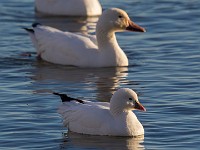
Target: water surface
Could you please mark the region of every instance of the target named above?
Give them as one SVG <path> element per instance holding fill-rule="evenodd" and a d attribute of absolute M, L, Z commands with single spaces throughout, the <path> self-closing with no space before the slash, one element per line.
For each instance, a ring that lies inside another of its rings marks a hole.
<path fill-rule="evenodd" d="M 128 1 L 112 0 L 108 1 L 104 0 L 100 0 L 104 9 L 112 7 L 118 7 L 126 10 L 132 19 L 137 23 L 146 28 L 147 33 L 117 33 L 118 42 L 129 58 L 130 66 L 128 67 L 115 68 L 81 69 L 76 67 L 55 65 L 37 60 L 34 48 L 27 34 L 21 27 L 28 27 L 35 21 L 58 28 L 65 31 L 93 33 L 95 30 L 95 25 L 98 18 L 46 17 L 35 15 L 33 1 L 20 0 L 2 0 L 0 4 L 0 52 L 1 50 L 0 59 L 0 123 L 0 149 L 39 149 L 43 150 L 48 149 L 68 149 L 72 150 L 83 149 L 131 149 L 160 149 L 164 150 L 173 149 L 179 150 L 188 149 L 198 149 L 200 144 L 200 130 L 199 126 L 200 122 L 200 63 L 200 8 L 200 1 L 196 0 L 184 0 L 180 1 L 176 0 L 140 0 Z M 122 87 L 127 87 L 135 90 L 139 95 L 140 102 L 146 107 L 147 112 L 135 112 L 145 129 L 145 136 L 136 138 L 91 136 L 72 133 L 68 133 L 67 128 L 63 126 L 61 117 L 57 112 L 57 108 L 61 103 L 59 98 L 51 94 L 52 91 L 66 93 L 71 96 L 89 100 L 109 101 L 112 94 L 115 90 Z M 23 55 L 30 52 L 30 56 Z"/>

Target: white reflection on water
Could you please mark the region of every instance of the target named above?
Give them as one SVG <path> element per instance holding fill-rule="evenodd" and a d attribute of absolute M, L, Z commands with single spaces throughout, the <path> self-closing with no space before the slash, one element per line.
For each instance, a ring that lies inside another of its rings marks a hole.
<path fill-rule="evenodd" d="M 63 142 L 60 146 L 61 149 L 68 149 L 66 148 L 70 145 L 73 145 L 74 148 L 87 149 L 105 149 L 112 150 L 110 149 L 121 150 L 141 150 L 145 149 L 143 144 L 144 140 L 144 136 L 132 137 L 122 137 L 104 136 L 97 136 L 85 135 L 71 132 L 67 132 L 69 133 L 63 134 Z"/>
<path fill-rule="evenodd" d="M 78 32 L 87 33 L 91 33 L 95 32 L 96 26 L 97 20 L 98 22 L 98 17 L 73 17 L 53 16 L 54 17 L 46 16 L 35 16 L 35 22 L 36 22 L 49 26 L 59 29 L 63 31 Z"/>
<path fill-rule="evenodd" d="M 37 89 L 33 92 L 37 93 L 41 93 L 50 92 L 57 90 L 61 90 L 61 92 L 63 88 L 67 89 L 72 88 L 76 88 L 77 86 L 77 89 L 82 88 L 92 91 L 96 90 L 97 96 L 96 100 L 101 100 L 105 101 L 109 100 L 114 91 L 119 88 L 119 86 L 123 85 L 125 82 L 126 84 L 129 82 L 127 78 L 128 74 L 128 68 L 126 67 L 117 67 L 101 68 L 95 69 L 97 68 L 81 68 L 66 66 L 64 66 L 49 64 L 45 62 L 38 62 L 35 67 L 32 73 L 31 72 L 31 77 L 35 82 L 42 83 L 42 82 L 46 84 L 46 86 L 39 88 L 41 89 Z M 58 85 L 61 87 L 59 88 L 53 85 Z M 84 84 L 84 87 L 82 87 L 82 84 Z M 106 95 L 104 94 L 107 93 Z"/>

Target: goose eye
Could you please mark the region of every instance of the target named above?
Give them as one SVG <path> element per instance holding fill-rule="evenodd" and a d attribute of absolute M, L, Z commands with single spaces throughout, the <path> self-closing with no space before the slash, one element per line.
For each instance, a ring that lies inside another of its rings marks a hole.
<path fill-rule="evenodd" d="M 117 17 L 122 18 L 122 16 L 120 15 Z"/>
<path fill-rule="evenodd" d="M 132 98 L 129 98 L 130 101 L 132 101 Z"/>

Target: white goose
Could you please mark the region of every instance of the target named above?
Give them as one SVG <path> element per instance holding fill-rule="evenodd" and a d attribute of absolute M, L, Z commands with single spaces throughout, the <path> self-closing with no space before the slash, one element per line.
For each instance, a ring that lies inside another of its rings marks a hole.
<path fill-rule="evenodd" d="M 143 111 L 147 110 L 139 103 L 137 95 L 134 91 L 128 88 L 123 88 L 116 91 L 112 97 L 110 103 L 106 102 L 95 102 L 85 101 L 77 99 L 71 98 L 64 94 L 54 93 L 55 95 L 59 95 L 61 98 L 63 103 L 58 109 L 58 113 L 62 114 L 64 126 L 67 126 L 70 131 L 78 133 L 94 135 L 122 136 L 136 136 L 144 134 L 144 130 L 142 125 L 139 121 L 136 116 L 132 111 L 136 109 Z"/>
<path fill-rule="evenodd" d="M 98 0 L 35 0 L 35 8 L 36 12 L 41 13 L 47 15 L 57 15 L 74 16 L 97 16 L 101 15 L 102 11 L 102 10 L 101 6 Z"/>
<path fill-rule="evenodd" d="M 116 39 L 115 32 L 122 31 L 126 31 L 145 32 L 145 29 L 132 22 L 125 11 L 117 8 L 112 8 L 103 12 L 99 19 L 97 23 L 96 30 L 96 37 L 90 35 L 76 34 L 78 33 L 63 32 L 57 29 L 51 27 L 45 26 L 38 24 L 33 24 L 33 29 L 29 29 L 25 28 L 28 32 L 37 50 L 37 55 L 46 61 L 57 64 L 78 66 L 79 67 L 100 67 L 123 66 L 128 66 L 128 60 L 126 55 L 122 49 L 119 46 Z"/>

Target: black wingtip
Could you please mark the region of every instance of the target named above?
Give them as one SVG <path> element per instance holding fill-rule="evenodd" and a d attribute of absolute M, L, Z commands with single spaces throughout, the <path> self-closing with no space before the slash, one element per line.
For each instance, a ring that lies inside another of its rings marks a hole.
<path fill-rule="evenodd" d="M 55 95 L 61 96 L 65 94 L 61 94 L 59 93 L 53 92 L 54 96 Z M 65 95 L 67 96 L 66 93 Z"/>
<path fill-rule="evenodd" d="M 25 30 L 29 32 L 34 33 L 34 30 L 29 28 L 22 28 Z"/>
<path fill-rule="evenodd" d="M 69 97 L 65 94 L 62 94 L 54 92 L 52 93 L 55 95 L 61 96 L 60 97 L 63 103 L 64 102 L 69 102 L 73 100 L 78 102 L 84 104 L 84 101 L 77 99 Z"/>
<path fill-rule="evenodd" d="M 53 92 L 54 95 L 59 95 L 59 93 Z"/>
<path fill-rule="evenodd" d="M 33 23 L 32 26 L 33 28 L 39 26 L 37 25 L 42 25 L 39 23 Z"/>
<path fill-rule="evenodd" d="M 60 96 L 61 100 L 63 101 L 61 102 L 69 102 L 70 100 L 70 99 L 66 94 L 62 94 L 54 92 L 52 93 L 55 95 L 56 95 Z"/>

